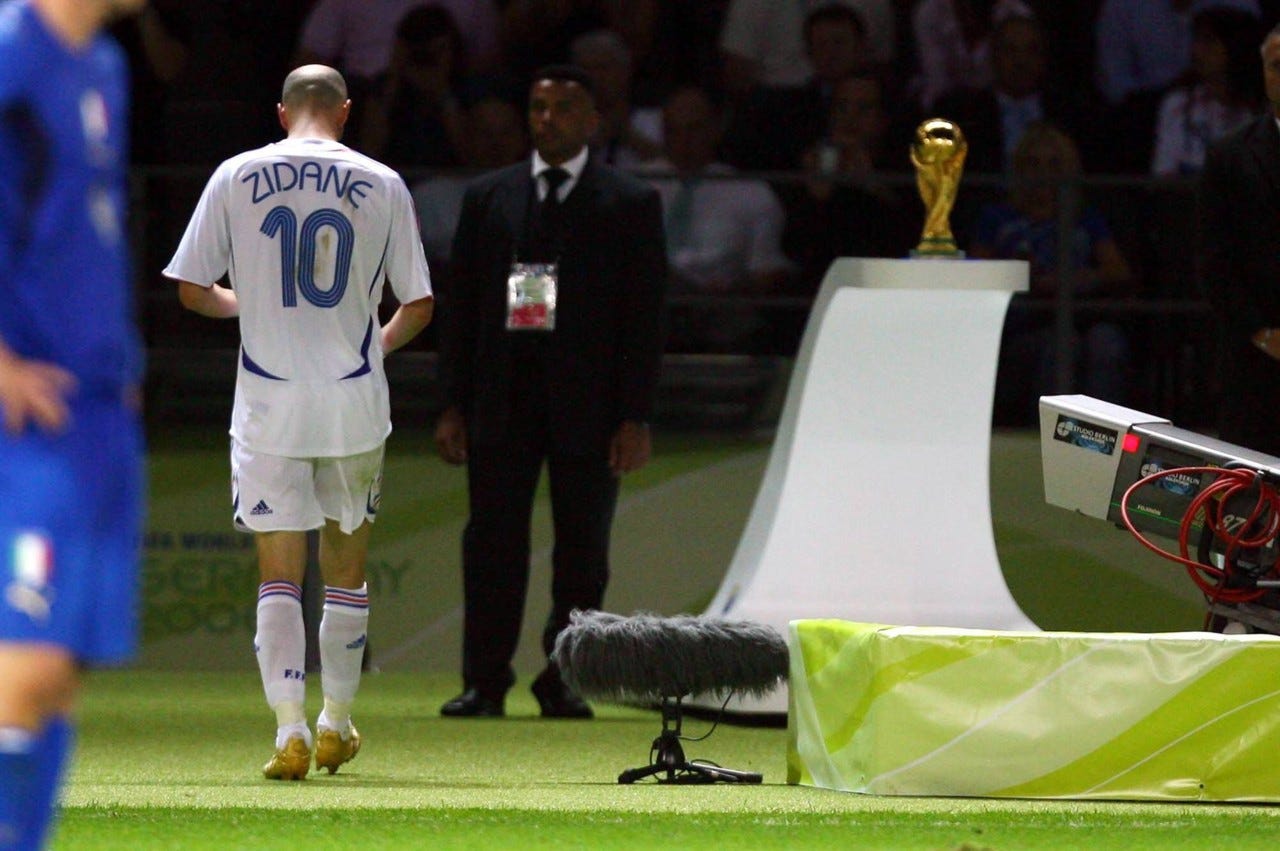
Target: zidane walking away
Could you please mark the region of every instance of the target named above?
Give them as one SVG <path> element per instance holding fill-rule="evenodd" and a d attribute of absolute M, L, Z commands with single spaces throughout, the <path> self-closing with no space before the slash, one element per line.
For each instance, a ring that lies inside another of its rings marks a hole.
<path fill-rule="evenodd" d="M 260 573 L 255 649 L 268 704 L 277 716 L 275 753 L 262 770 L 267 779 L 303 779 L 311 763 L 332 773 L 357 754 L 362 740 L 350 717 L 359 682 L 369 614 L 365 569 L 370 531 L 379 503 L 384 444 L 391 430 L 383 357 L 412 339 L 430 321 L 433 305 L 429 275 L 408 189 L 397 172 L 339 143 L 351 106 L 343 76 L 329 66 L 305 65 L 288 74 L 277 111 L 287 139 L 225 160 L 212 175 L 165 275 L 178 280 L 181 303 L 197 313 L 216 318 L 240 317 L 241 345 L 231 428 L 234 523 L 255 535 Z M 312 733 L 305 716 L 305 637 L 300 597 L 307 555 L 306 531 L 320 529 L 319 561 L 326 592 L 319 637 L 324 705 Z M 385 327 L 379 327 L 378 308 L 387 280 L 401 304 Z M 230 289 L 216 283 L 229 272 Z"/>

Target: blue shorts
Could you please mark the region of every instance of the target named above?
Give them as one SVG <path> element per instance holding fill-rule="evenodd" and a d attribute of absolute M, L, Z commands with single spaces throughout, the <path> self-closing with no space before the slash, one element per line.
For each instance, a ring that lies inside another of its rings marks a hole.
<path fill-rule="evenodd" d="M 110 665 L 128 661 L 136 651 L 138 636 L 138 600 L 144 470 L 142 429 L 137 412 L 113 400 L 75 398 L 71 405 L 71 422 L 65 433 L 50 434 L 30 428 L 17 437 L 0 430 L 0 641 L 48 643 L 67 648 L 77 660 L 86 665 Z"/>

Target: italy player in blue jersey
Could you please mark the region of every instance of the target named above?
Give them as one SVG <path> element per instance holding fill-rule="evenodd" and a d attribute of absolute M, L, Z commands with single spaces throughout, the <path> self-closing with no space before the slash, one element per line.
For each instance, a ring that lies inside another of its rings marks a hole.
<path fill-rule="evenodd" d="M 72 742 L 70 715 L 82 667 L 123 663 L 136 645 L 138 552 L 143 492 L 141 431 L 137 399 L 142 367 L 141 342 L 134 325 L 125 217 L 127 82 L 124 54 L 101 30 L 114 16 L 139 10 L 146 0 L 9 0 L 0 5 L 0 327 L 0 681 L 0 849 L 42 847 L 52 819 L 57 788 Z"/>

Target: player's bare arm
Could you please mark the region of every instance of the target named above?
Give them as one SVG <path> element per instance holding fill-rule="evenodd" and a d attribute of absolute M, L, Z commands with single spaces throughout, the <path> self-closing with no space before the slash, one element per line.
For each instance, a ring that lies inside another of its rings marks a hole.
<path fill-rule="evenodd" d="M 59 431 L 65 426 L 68 415 L 66 397 L 75 390 L 76 382 L 71 373 L 53 364 L 21 358 L 0 343 L 0 410 L 3 414 L 5 428 L 12 434 L 20 433 L 29 421 L 48 431 Z"/>
<path fill-rule="evenodd" d="M 216 284 L 205 286 L 187 281 L 179 281 L 179 300 L 184 307 L 198 314 L 212 318 L 233 318 L 239 316 L 239 307 L 235 292 L 229 288 Z"/>
<path fill-rule="evenodd" d="M 426 297 L 401 305 L 382 329 L 382 345 L 384 353 L 389 353 L 401 347 L 411 340 L 429 324 L 433 315 L 434 305 L 434 297 Z"/>

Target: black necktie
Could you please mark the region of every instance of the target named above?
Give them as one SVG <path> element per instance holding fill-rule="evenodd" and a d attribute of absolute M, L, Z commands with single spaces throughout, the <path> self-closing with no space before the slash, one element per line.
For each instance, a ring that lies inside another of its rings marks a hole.
<path fill-rule="evenodd" d="M 558 190 L 570 177 L 569 172 L 563 168 L 553 167 L 546 169 L 541 173 L 547 184 L 547 192 L 542 204 L 557 208 L 560 203 Z"/>
<path fill-rule="evenodd" d="M 540 175 L 546 180 L 547 191 L 538 208 L 531 247 L 538 260 L 544 262 L 555 260 L 560 253 L 562 237 L 561 204 L 557 191 L 570 176 L 566 170 L 556 167 L 543 170 Z"/>

